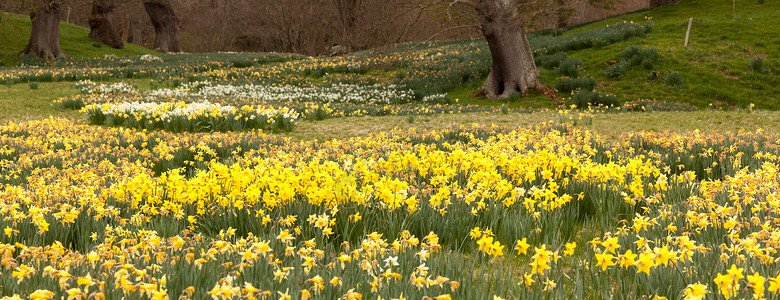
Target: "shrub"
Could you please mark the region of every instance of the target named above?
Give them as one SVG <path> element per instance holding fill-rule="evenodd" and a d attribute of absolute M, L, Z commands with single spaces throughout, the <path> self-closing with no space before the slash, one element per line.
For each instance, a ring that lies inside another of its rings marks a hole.
<path fill-rule="evenodd" d="M 666 81 L 668 87 L 674 89 L 683 88 L 687 85 L 686 84 L 684 77 L 678 72 L 673 72 L 669 73 L 664 76 L 664 80 Z"/>
<path fill-rule="evenodd" d="M 512 102 L 521 101 L 519 100 L 523 99 L 523 94 L 518 91 L 513 91 L 509 93 L 509 96 L 508 101 Z"/>
<path fill-rule="evenodd" d="M 572 58 L 568 58 L 560 63 L 559 68 L 558 66 L 558 71 L 561 75 L 566 76 L 573 78 L 577 78 L 583 76 L 583 72 L 581 68 L 583 64 L 582 60 Z"/>
<path fill-rule="evenodd" d="M 562 62 L 568 58 L 567 54 L 564 52 L 557 52 L 557 53 L 546 55 L 542 55 L 534 58 L 536 66 L 550 69 L 557 68 L 560 64 Z"/>
<path fill-rule="evenodd" d="M 583 77 L 579 78 L 561 78 L 556 84 L 554 88 L 560 92 L 570 92 L 576 90 L 585 90 L 592 91 L 595 87 L 597 83 L 596 79 L 588 77 Z"/>
<path fill-rule="evenodd" d="M 37 90 L 39 86 L 39 82 L 35 81 L 32 81 L 28 83 L 29 88 L 33 90 Z"/>
<path fill-rule="evenodd" d="M 615 64 L 609 67 L 605 71 L 605 75 L 611 78 L 617 79 L 623 76 L 629 69 L 636 67 L 641 67 L 645 69 L 652 69 L 656 64 L 661 62 L 661 57 L 656 48 L 642 48 L 632 45 L 620 52 L 620 60 Z"/>
<path fill-rule="evenodd" d="M 558 52 L 573 50 L 579 50 L 594 47 L 600 47 L 628 39 L 634 37 L 644 35 L 652 30 L 652 22 L 648 20 L 645 24 L 623 22 L 606 27 L 596 29 L 586 32 L 574 34 L 562 37 L 538 37 L 530 39 L 529 42 L 536 55 L 551 54 Z"/>
<path fill-rule="evenodd" d="M 234 68 L 246 68 L 251 67 L 255 65 L 255 63 L 254 61 L 246 60 L 232 60 L 231 63 Z"/>
<path fill-rule="evenodd" d="M 629 68 L 627 63 L 623 61 L 620 61 L 613 65 L 608 67 L 605 71 L 605 75 L 609 77 L 614 79 L 618 79 L 623 76 L 623 75 Z"/>
<path fill-rule="evenodd" d="M 651 69 L 653 66 L 661 61 L 661 57 L 656 48 L 641 48 L 637 46 L 633 45 L 623 50 L 620 55 L 621 57 L 621 61 L 626 61 L 629 67 L 641 67 L 647 69 Z"/>
<path fill-rule="evenodd" d="M 749 61 L 749 65 L 751 69 L 755 72 L 763 74 L 764 74 L 768 73 L 766 72 L 763 59 L 757 57 L 755 58 L 751 58 Z"/>
<path fill-rule="evenodd" d="M 578 109 L 587 108 L 591 106 L 615 107 L 620 106 L 619 100 L 613 95 L 605 94 L 603 93 L 584 90 L 580 90 L 575 93 L 572 98 L 572 102 Z"/>

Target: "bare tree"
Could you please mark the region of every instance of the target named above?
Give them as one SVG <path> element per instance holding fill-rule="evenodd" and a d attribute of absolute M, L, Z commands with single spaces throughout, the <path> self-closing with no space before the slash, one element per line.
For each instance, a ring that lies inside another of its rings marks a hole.
<path fill-rule="evenodd" d="M 116 6 L 115 0 L 93 0 L 92 12 L 89 18 L 90 31 L 89 36 L 94 39 L 100 41 L 113 48 L 120 49 L 124 49 L 124 42 L 114 27 L 111 20 L 111 15 Z"/>
<path fill-rule="evenodd" d="M 182 52 L 179 42 L 179 21 L 174 9 L 169 0 L 143 0 L 144 7 L 151 20 L 155 30 L 155 40 L 154 49 L 170 52 Z"/>
<path fill-rule="evenodd" d="M 59 37 L 59 32 L 60 10 L 62 6 L 62 0 L 36 0 L 34 7 L 30 14 L 32 21 L 32 28 L 29 42 L 25 49 L 21 51 L 21 54 L 31 54 L 48 60 L 67 57 L 60 48 Z"/>

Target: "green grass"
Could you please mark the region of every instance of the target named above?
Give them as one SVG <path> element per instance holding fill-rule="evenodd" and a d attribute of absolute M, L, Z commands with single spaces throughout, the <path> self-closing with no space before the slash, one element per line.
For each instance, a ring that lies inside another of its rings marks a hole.
<path fill-rule="evenodd" d="M 0 124 L 4 124 L 10 121 L 16 122 L 46 118 L 50 116 L 76 119 L 80 118 L 80 112 L 72 110 L 55 110 L 52 106 L 52 102 L 56 99 L 62 97 L 70 96 L 79 93 L 70 82 L 61 83 L 41 82 L 37 90 L 31 90 L 27 83 L 15 84 L 10 86 L 0 85 L 0 112 Z"/>
<path fill-rule="evenodd" d="M 737 20 L 732 15 L 732 2 L 723 1 L 689 0 L 681 3 L 619 16 L 577 27 L 565 32 L 562 36 L 581 33 L 625 20 L 640 23 L 646 22 L 646 18 L 651 18 L 655 26 L 650 34 L 602 47 L 567 52 L 568 56 L 583 60 L 585 75 L 599 80 L 598 91 L 615 94 L 623 103 L 639 99 L 652 99 L 691 104 L 704 109 L 711 104 L 726 109 L 743 108 L 752 103 L 763 109 L 780 109 L 780 76 L 780 60 L 776 55 L 780 50 L 780 37 L 776 33 L 780 27 L 780 19 L 776 17 L 780 8 L 780 2 L 767 2 L 758 5 L 755 1 L 739 1 L 736 12 Z M 618 61 L 620 52 L 632 44 L 645 48 L 656 48 L 664 59 L 652 69 L 633 68 L 618 80 L 607 77 L 604 73 L 609 64 Z M 449 94 L 454 98 L 465 99 L 469 102 L 491 104 L 496 102 L 465 97 L 476 93 L 480 86 L 463 85 Z M 683 89 L 670 89 L 662 77 L 671 72 L 680 72 L 687 84 Z M 532 95 L 511 105 L 538 107 L 553 107 L 549 103 L 545 105 L 544 96 Z M 750 69 L 749 60 L 755 57 L 761 57 L 770 73 L 765 75 Z M 541 81 L 548 86 L 553 87 L 558 76 L 553 72 L 547 73 L 540 67 Z M 689 17 L 694 18 L 690 48 L 682 47 Z M 653 71 L 661 76 L 655 78 Z"/>
<path fill-rule="evenodd" d="M 137 45 L 125 43 L 125 49 L 118 50 L 105 45 L 98 48 L 92 45 L 95 41 L 88 37 L 89 29 L 75 25 L 61 22 L 60 27 L 60 46 L 65 54 L 74 58 L 83 58 L 104 57 L 105 55 L 112 54 L 120 57 L 133 56 L 150 53 L 159 53 L 156 51 L 147 49 Z M 16 65 L 20 57 L 19 52 L 25 48 L 29 40 L 31 28 L 31 22 L 28 16 L 5 13 L 0 13 L 2 14 L 0 22 L 0 60 L 4 65 L 9 66 Z"/>
<path fill-rule="evenodd" d="M 569 53 L 570 56 L 584 61 L 586 74 L 597 79 L 605 86 L 602 90 L 615 94 L 624 101 L 640 99 L 654 99 L 688 103 L 702 108 L 711 104 L 725 108 L 743 108 L 754 102 L 758 108 L 771 109 L 780 109 L 780 79 L 776 75 L 780 70 L 780 61 L 776 55 L 780 50 L 780 37 L 776 33 L 780 25 L 777 13 L 780 9 L 780 2 L 758 4 L 754 1 L 738 1 L 736 21 L 732 15 L 732 3 L 723 1 L 707 1 L 693 0 L 637 13 L 616 17 L 572 30 L 565 34 L 586 31 L 622 20 L 644 22 L 646 17 L 651 18 L 655 24 L 653 32 L 649 35 L 606 46 L 598 49 L 588 49 Z M 613 80 L 604 75 L 605 63 L 618 60 L 618 53 L 630 45 L 658 49 L 664 61 L 651 70 L 636 68 L 628 72 L 619 80 Z M 687 87 L 680 89 L 669 89 L 662 76 L 675 71 L 679 73 L 686 79 Z M 762 57 L 771 74 L 761 74 L 751 70 L 748 63 L 752 57 Z M 689 17 L 694 17 L 690 46 L 686 49 L 683 45 Z M 653 78 L 651 71 L 657 71 L 662 77 Z"/>

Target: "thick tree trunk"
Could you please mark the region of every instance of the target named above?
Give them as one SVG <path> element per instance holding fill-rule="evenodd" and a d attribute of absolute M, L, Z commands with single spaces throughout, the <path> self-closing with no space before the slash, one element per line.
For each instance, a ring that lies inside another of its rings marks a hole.
<path fill-rule="evenodd" d="M 478 93 L 490 99 L 508 99 L 511 93 L 516 92 L 527 95 L 529 88 L 543 93 L 548 90 L 538 79 L 539 74 L 534 61 L 532 52 L 516 8 L 510 0 L 480 0 L 475 8 L 482 18 L 482 31 L 488 43 L 492 58 L 492 66 L 487 80 Z"/>
<path fill-rule="evenodd" d="M 98 40 L 113 48 L 120 49 L 124 48 L 124 43 L 119 34 L 114 28 L 110 18 L 114 8 L 115 8 L 115 4 L 113 0 L 94 0 L 91 14 L 88 21 L 90 26 L 90 31 L 89 36 L 93 39 Z"/>
<path fill-rule="evenodd" d="M 31 54 L 48 60 L 67 57 L 60 48 L 59 39 L 59 28 L 61 0 L 36 0 L 35 5 L 35 11 L 31 13 L 32 27 L 30 39 L 25 49 L 21 51 L 21 54 Z"/>
<path fill-rule="evenodd" d="M 155 30 L 155 42 L 154 49 L 170 52 L 181 52 L 181 48 L 179 42 L 179 26 L 178 19 L 172 6 L 169 0 L 143 0 L 145 10 L 151 19 Z"/>

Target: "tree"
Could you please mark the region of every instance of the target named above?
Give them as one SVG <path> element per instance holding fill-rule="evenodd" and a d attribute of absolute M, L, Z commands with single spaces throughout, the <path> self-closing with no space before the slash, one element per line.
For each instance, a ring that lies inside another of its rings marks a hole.
<path fill-rule="evenodd" d="M 92 6 L 92 12 L 88 21 L 90 28 L 89 36 L 93 39 L 98 40 L 111 47 L 118 49 L 124 49 L 124 43 L 119 34 L 115 29 L 111 21 L 111 15 L 116 5 L 113 0 L 94 0 Z"/>
<path fill-rule="evenodd" d="M 528 1 L 506 0 L 453 0 L 448 7 L 448 12 L 455 5 L 461 4 L 472 8 L 476 13 L 476 18 L 483 35 L 487 41 L 492 57 L 492 65 L 487 80 L 477 94 L 492 99 L 507 99 L 514 91 L 526 96 L 530 88 L 539 92 L 546 92 L 547 88 L 538 80 L 539 74 L 534 61 L 532 52 L 525 33 L 526 20 L 521 16 L 521 10 L 529 5 Z"/>
<path fill-rule="evenodd" d="M 170 52 L 182 52 L 179 41 L 179 21 L 174 9 L 169 0 L 143 0 L 144 7 L 152 22 L 155 32 L 155 40 L 154 49 Z"/>
<path fill-rule="evenodd" d="M 59 39 L 59 32 L 60 10 L 62 6 L 62 0 L 36 0 L 33 9 L 30 14 L 32 22 L 32 28 L 29 42 L 25 49 L 21 51 L 21 54 L 31 54 L 42 58 L 48 60 L 67 57 L 60 48 Z"/>
<path fill-rule="evenodd" d="M 525 32 L 528 24 L 539 17 L 567 11 L 566 5 L 573 5 L 577 2 L 587 1 L 591 3 L 604 2 L 612 3 L 608 0 L 554 0 L 449 0 L 447 8 L 448 16 L 452 7 L 462 5 L 470 8 L 476 13 L 474 18 L 486 40 L 492 56 L 492 64 L 487 80 L 477 94 L 492 99 L 504 99 L 509 98 L 510 94 L 517 92 L 525 96 L 531 90 L 550 95 L 550 90 L 539 81 L 539 73 L 533 59 L 533 53 L 531 49 Z"/>

